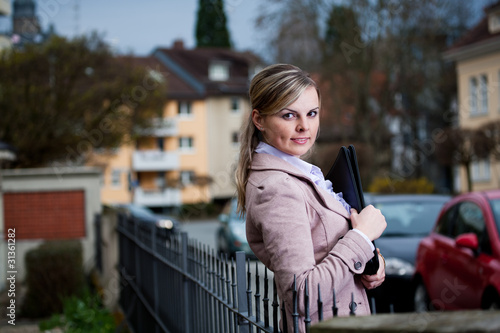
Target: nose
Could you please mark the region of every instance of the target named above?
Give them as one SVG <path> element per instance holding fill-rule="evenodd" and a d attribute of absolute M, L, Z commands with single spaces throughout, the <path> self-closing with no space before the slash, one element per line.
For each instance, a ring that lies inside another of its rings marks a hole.
<path fill-rule="evenodd" d="M 298 121 L 296 130 L 299 132 L 304 132 L 308 130 L 309 130 L 309 124 L 307 119 L 299 119 Z"/>

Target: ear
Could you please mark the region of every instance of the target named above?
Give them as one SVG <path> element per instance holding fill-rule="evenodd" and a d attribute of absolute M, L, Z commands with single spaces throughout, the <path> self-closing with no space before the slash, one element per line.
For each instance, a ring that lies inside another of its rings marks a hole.
<path fill-rule="evenodd" d="M 258 110 L 254 109 L 252 111 L 252 120 L 255 126 L 260 130 L 263 126 L 263 118 Z"/>

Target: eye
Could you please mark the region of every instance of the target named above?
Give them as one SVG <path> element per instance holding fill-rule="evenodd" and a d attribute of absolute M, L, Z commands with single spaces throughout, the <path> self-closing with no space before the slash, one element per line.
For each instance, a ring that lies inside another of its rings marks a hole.
<path fill-rule="evenodd" d="M 286 120 L 292 119 L 296 116 L 294 115 L 296 114 L 289 112 L 284 114 L 283 113 L 282 118 Z"/>
<path fill-rule="evenodd" d="M 312 112 L 311 110 L 308 114 L 309 117 L 316 117 L 318 115 L 318 111 L 317 110 L 313 110 Z"/>

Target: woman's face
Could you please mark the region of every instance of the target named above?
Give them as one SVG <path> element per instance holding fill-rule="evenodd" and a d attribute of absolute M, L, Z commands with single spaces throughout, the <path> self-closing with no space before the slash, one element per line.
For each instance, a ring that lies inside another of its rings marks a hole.
<path fill-rule="evenodd" d="M 319 100 L 315 87 L 311 86 L 304 91 L 296 101 L 277 113 L 269 116 L 261 116 L 257 110 L 253 110 L 252 116 L 254 123 L 262 133 L 264 138 L 264 142 L 278 149 L 287 154 L 299 157 L 307 153 L 314 143 L 317 136 L 319 125 Z"/>

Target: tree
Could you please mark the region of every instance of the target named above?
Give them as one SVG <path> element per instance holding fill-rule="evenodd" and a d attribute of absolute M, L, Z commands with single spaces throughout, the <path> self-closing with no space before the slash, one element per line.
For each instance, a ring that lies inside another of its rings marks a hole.
<path fill-rule="evenodd" d="M 294 64 L 306 70 L 312 71 L 320 68 L 321 52 L 321 33 L 319 25 L 324 7 L 321 0 L 269 0 L 261 7 L 261 11 L 257 19 L 256 24 L 257 28 L 262 31 L 262 35 L 265 39 L 262 44 L 265 45 L 263 51 L 266 57 L 272 62 L 281 62 Z"/>
<path fill-rule="evenodd" d="M 379 8 L 387 10 L 387 24 L 382 25 L 384 37 L 378 51 L 381 67 L 390 79 L 390 92 L 393 96 L 384 107 L 395 109 L 403 126 L 403 169 L 412 170 L 414 177 L 429 176 L 432 169 L 436 174 L 443 170 L 438 170 L 432 153 L 421 149 L 429 139 L 435 130 L 450 126 L 442 115 L 449 111 L 456 94 L 456 72 L 453 64 L 444 61 L 441 53 L 466 31 L 471 3 L 463 0 L 456 1 L 446 0 L 427 0 L 418 2 L 405 0 L 397 3 L 382 1 Z"/>
<path fill-rule="evenodd" d="M 197 47 L 216 47 L 229 48 L 231 47 L 230 36 L 227 27 L 227 21 L 224 9 L 223 0 L 199 0 L 199 5 L 197 14 L 196 33 L 196 37 Z"/>
<path fill-rule="evenodd" d="M 439 161 L 445 165 L 453 166 L 454 165 L 460 165 L 466 170 L 467 188 L 469 192 L 473 190 L 472 186 L 471 165 L 474 161 L 486 158 L 497 149 L 498 145 L 494 145 L 494 138 L 488 137 L 487 132 L 487 127 L 476 129 L 454 128 L 448 128 L 437 138 L 436 153 Z"/>
<path fill-rule="evenodd" d="M 257 20 L 257 26 L 267 38 L 266 53 L 273 56 L 272 62 L 291 62 L 319 76 L 322 94 L 321 134 L 318 143 L 329 144 L 355 143 L 363 148 L 363 154 L 371 155 L 370 165 L 361 167 L 372 170 L 372 176 L 381 176 L 390 172 L 406 178 L 419 178 L 423 176 L 440 182 L 446 177 L 447 182 L 436 187 L 440 188 L 452 186 L 449 178 L 442 175 L 448 171 L 437 164 L 433 148 L 425 150 L 433 140 L 434 133 L 450 125 L 443 115 L 449 111 L 456 94 L 456 72 L 453 64 L 444 62 L 442 52 L 464 33 L 470 25 L 472 2 L 465 0 L 402 0 L 398 1 L 388 0 L 329 1 L 325 0 L 269 0 Z"/>
<path fill-rule="evenodd" d="M 481 150 L 481 155 L 486 156 L 490 155 L 497 160 L 500 160 L 500 121 L 493 121 L 489 122 L 478 128 L 480 135 L 483 139 L 483 141 L 478 150 Z"/>
<path fill-rule="evenodd" d="M 43 45 L 29 44 L 22 50 L 9 50 L 0 54 L 0 139 L 11 144 L 17 148 L 17 159 L 13 167 L 41 167 L 56 163 L 71 164 L 83 164 L 94 149 L 118 147 L 125 138 L 133 138 L 135 127 L 146 126 L 151 117 L 160 114 L 164 92 L 164 84 L 154 74 L 153 70 L 132 63 L 133 57 L 114 57 L 109 48 L 98 35 L 94 34 L 69 40 L 55 35 Z"/>

